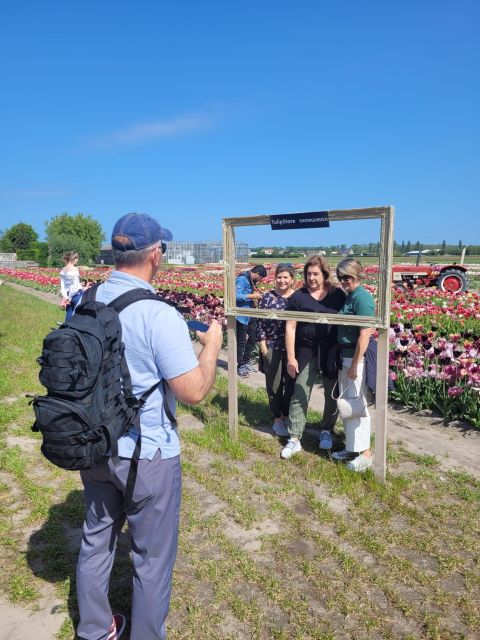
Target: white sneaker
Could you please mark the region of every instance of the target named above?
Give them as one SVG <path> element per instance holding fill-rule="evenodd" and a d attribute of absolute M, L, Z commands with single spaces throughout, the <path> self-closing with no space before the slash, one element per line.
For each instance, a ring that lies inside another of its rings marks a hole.
<path fill-rule="evenodd" d="M 302 449 L 301 445 L 299 440 L 289 439 L 286 445 L 281 452 L 281 458 L 285 459 L 289 459 L 295 454 L 301 451 Z"/>
<path fill-rule="evenodd" d="M 289 432 L 288 429 L 285 424 L 281 423 L 275 422 L 272 427 L 272 428 L 274 432 L 277 436 L 282 437 L 289 436 Z"/>
<path fill-rule="evenodd" d="M 319 448 L 323 450 L 328 450 L 332 448 L 333 444 L 331 435 L 330 431 L 326 430 L 322 430 L 320 433 L 319 442 Z"/>
<path fill-rule="evenodd" d="M 346 467 L 351 470 L 357 472 L 363 472 L 372 467 L 373 465 L 373 457 L 370 455 L 366 455 L 362 453 L 352 460 L 346 464 Z"/>

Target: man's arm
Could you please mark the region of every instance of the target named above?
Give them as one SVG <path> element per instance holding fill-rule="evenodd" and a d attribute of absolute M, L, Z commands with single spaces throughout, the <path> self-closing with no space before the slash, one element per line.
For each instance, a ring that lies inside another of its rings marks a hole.
<path fill-rule="evenodd" d="M 167 381 L 177 399 L 187 404 L 197 404 L 205 398 L 213 385 L 215 378 L 218 355 L 222 344 L 223 336 L 221 325 L 217 321 L 213 321 L 207 332 L 196 332 L 198 338 L 203 345 L 203 349 L 198 357 L 199 365 L 186 373 Z"/>
<path fill-rule="evenodd" d="M 261 299 L 262 295 L 259 291 L 253 291 L 253 284 L 249 278 L 245 275 L 242 274 L 237 277 L 236 282 L 236 303 L 247 302 L 251 300 L 257 300 Z"/>

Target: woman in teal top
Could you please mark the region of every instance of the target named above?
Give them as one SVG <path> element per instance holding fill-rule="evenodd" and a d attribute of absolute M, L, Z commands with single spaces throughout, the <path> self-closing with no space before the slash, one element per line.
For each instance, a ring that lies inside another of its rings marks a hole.
<path fill-rule="evenodd" d="M 337 341 L 341 348 L 342 364 L 338 377 L 339 391 L 343 398 L 366 396 L 366 373 L 364 365 L 364 357 L 373 330 L 366 327 L 339 325 Z M 375 303 L 373 297 L 360 283 L 364 276 L 361 262 L 352 258 L 347 258 L 337 265 L 337 277 L 342 287 L 347 294 L 345 302 L 339 314 L 344 315 L 375 316 Z M 332 458 L 346 462 L 348 468 L 354 471 L 364 471 L 372 466 L 372 455 L 370 449 L 371 420 L 367 409 L 367 417 L 344 419 L 345 443 L 345 450 L 332 453 Z"/>

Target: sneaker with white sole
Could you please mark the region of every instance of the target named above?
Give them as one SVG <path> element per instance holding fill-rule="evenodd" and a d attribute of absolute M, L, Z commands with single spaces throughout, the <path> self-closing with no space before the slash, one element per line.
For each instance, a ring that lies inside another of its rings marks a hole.
<path fill-rule="evenodd" d="M 250 363 L 246 363 L 244 366 L 248 372 L 257 372 L 258 370 L 258 366 L 257 368 L 256 363 L 254 363 L 248 362 Z"/>
<path fill-rule="evenodd" d="M 319 448 L 323 450 L 329 450 L 332 448 L 333 444 L 331 435 L 330 431 L 326 430 L 322 430 L 320 433 L 319 442 Z"/>
<path fill-rule="evenodd" d="M 245 365 L 240 365 L 237 370 L 238 376 L 243 377 L 249 377 L 249 372 Z"/>
<path fill-rule="evenodd" d="M 122 636 L 125 629 L 126 623 L 126 617 L 122 614 L 114 614 L 112 619 L 112 623 L 109 629 L 108 634 L 106 640 L 118 640 Z"/>
<path fill-rule="evenodd" d="M 345 448 L 344 450 L 333 452 L 331 455 L 332 459 L 339 461 L 346 462 L 355 459 L 358 455 L 357 453 L 348 451 Z"/>
<path fill-rule="evenodd" d="M 301 451 L 302 449 L 301 445 L 299 440 L 289 439 L 286 445 L 281 452 L 281 458 L 285 459 L 289 459 L 295 454 Z"/>
<path fill-rule="evenodd" d="M 281 423 L 275 422 L 272 427 L 272 429 L 276 435 L 280 437 L 284 437 L 289 436 L 289 432 L 288 429 L 284 423 Z"/>
<path fill-rule="evenodd" d="M 366 455 L 362 453 L 352 460 L 346 463 L 346 467 L 351 470 L 357 472 L 363 472 L 365 471 L 373 466 L 373 457 L 370 455 Z"/>

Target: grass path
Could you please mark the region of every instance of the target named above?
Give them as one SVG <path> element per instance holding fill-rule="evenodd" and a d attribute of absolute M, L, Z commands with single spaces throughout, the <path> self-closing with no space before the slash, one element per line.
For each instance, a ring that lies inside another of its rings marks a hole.
<path fill-rule="evenodd" d="M 264 391 L 240 386 L 241 428 L 238 442 L 231 442 L 226 435 L 227 380 L 221 375 L 207 401 L 194 408 L 179 408 L 183 445 L 184 484 L 179 555 L 175 571 L 169 638 L 194 640 L 293 639 L 443 639 L 480 638 L 480 482 L 464 472 L 441 470 L 432 456 L 416 456 L 395 445 L 388 450 L 391 472 L 385 485 L 377 483 L 371 473 L 360 477 L 316 454 L 313 439 L 302 455 L 287 462 L 278 459 L 278 441 L 261 430 L 269 421 Z M 0 601 L 0 640 L 22 638 L 34 624 L 36 640 L 73 637 L 73 622 L 77 615 L 73 578 L 82 520 L 82 498 L 77 474 L 62 472 L 46 462 L 38 451 L 39 440 L 29 431 L 33 416 L 24 393 L 40 391 L 35 360 L 44 334 L 64 315 L 60 309 L 8 287 L 0 287 L 0 590 L 6 597 Z M 122 533 L 110 590 L 113 607 L 128 612 L 130 575 L 127 531 Z M 309 420 L 316 422 L 319 414 L 311 413 Z"/>

